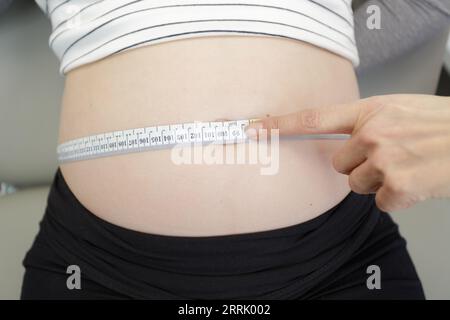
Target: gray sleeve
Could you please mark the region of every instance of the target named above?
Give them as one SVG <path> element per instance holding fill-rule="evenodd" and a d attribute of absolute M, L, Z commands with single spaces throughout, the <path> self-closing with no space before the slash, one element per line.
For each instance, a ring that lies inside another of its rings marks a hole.
<path fill-rule="evenodd" d="M 403 55 L 407 52 L 413 50 L 438 33 L 450 27 L 450 0 L 354 0 L 355 35 L 360 57 L 360 65 L 357 69 L 358 73 L 363 72 Z M 372 30 L 368 29 L 366 23 L 368 16 L 366 10 L 369 5 L 376 5 L 380 8 L 381 14 L 381 30 Z"/>

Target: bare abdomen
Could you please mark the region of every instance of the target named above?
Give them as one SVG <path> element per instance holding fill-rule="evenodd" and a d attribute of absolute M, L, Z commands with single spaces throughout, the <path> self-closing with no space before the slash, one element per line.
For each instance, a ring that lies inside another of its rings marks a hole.
<path fill-rule="evenodd" d="M 179 40 L 135 49 L 74 70 L 67 75 L 60 129 L 60 142 L 87 135 L 110 131 L 155 125 L 221 119 L 245 119 L 293 112 L 300 109 L 350 101 L 358 99 L 358 90 L 352 65 L 346 60 L 329 52 L 299 41 L 266 37 L 218 36 Z M 346 177 L 335 172 L 331 164 L 332 155 L 342 145 L 343 141 L 280 141 L 279 166 L 275 175 L 261 175 L 261 164 L 214 164 L 176 165 L 171 157 L 171 149 L 116 156 L 61 165 L 62 173 L 72 191 L 85 207 L 101 218 L 120 226 L 148 233 L 195 236 L 218 235 L 262 231 L 291 225 L 314 218 L 340 202 L 350 192 Z"/>

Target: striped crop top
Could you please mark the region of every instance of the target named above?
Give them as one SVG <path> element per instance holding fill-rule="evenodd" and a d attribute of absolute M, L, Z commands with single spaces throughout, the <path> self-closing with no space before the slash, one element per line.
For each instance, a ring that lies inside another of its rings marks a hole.
<path fill-rule="evenodd" d="M 61 61 L 60 73 L 64 74 L 77 67 L 132 48 L 178 39 L 211 35 L 244 35 L 280 37 L 300 40 L 328 50 L 349 59 L 355 67 L 360 63 L 354 37 L 353 13 L 351 6 L 351 0 L 130 0 L 35 0 L 51 20 L 53 30 L 48 43 Z"/>

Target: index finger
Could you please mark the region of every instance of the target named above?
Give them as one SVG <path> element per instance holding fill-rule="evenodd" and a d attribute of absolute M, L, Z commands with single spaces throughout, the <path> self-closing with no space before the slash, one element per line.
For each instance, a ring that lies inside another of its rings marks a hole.
<path fill-rule="evenodd" d="M 297 112 L 285 115 L 265 118 L 255 121 L 248 126 L 247 129 L 266 129 L 270 131 L 272 129 L 278 129 L 280 135 L 322 134 L 348 134 L 352 133 L 355 126 L 359 119 L 363 102 L 360 100 L 352 103 L 335 105 L 324 107 L 304 109 Z"/>

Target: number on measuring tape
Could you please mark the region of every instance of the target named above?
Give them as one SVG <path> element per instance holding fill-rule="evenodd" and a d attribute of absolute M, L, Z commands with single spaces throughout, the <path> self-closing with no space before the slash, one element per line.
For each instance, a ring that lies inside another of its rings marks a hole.
<path fill-rule="evenodd" d="M 150 127 L 122 130 L 94 135 L 71 140 L 60 144 L 57 148 L 58 162 L 76 161 L 116 154 L 130 153 L 139 151 L 157 149 L 179 145 L 214 143 L 233 143 L 245 141 L 247 138 L 243 129 L 251 122 L 248 120 L 232 121 L 199 122 L 154 126 Z"/>

